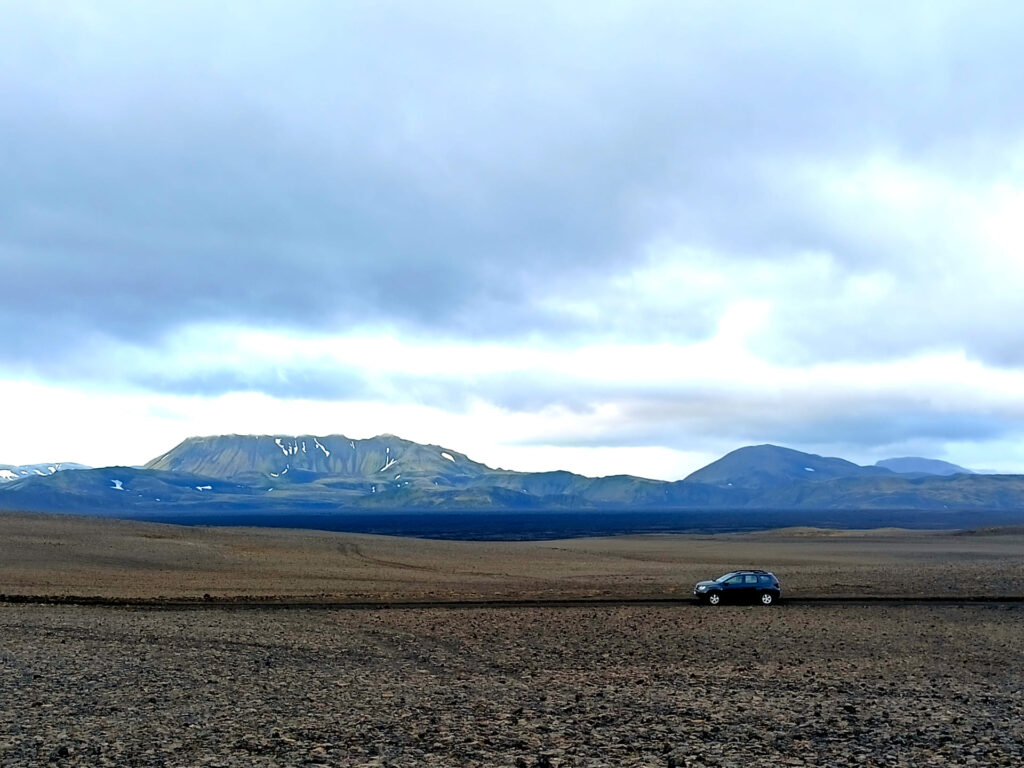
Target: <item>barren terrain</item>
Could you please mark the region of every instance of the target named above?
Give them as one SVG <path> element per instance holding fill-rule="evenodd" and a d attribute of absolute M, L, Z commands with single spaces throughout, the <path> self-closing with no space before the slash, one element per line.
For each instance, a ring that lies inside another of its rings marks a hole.
<path fill-rule="evenodd" d="M 453 542 L 309 531 L 265 529 L 187 527 L 61 516 L 1 515 L 0 520 L 0 595 L 85 595 L 144 598 L 256 597 L 354 601 L 622 597 L 690 597 L 693 583 L 740 567 L 772 569 L 782 580 L 787 596 L 923 596 L 1024 595 L 1024 531 L 969 535 L 892 530 L 839 532 L 795 529 L 750 534 L 634 536 L 535 542 Z"/>
<path fill-rule="evenodd" d="M 65 606 L 0 606 L 0 766 L 428 766 L 871 766 L 1020 765 L 1024 758 L 1024 606 L 824 605 L 709 609 L 685 605 L 355 610 L 138 610 Z"/>
<path fill-rule="evenodd" d="M 1019 532 L 951 533 L 790 531 L 720 536 L 652 536 L 523 543 L 438 542 L 298 531 L 186 528 L 70 518 L 0 517 L 0 593 L 10 596 L 98 596 L 152 600 L 150 608 L 0 603 L 0 768 L 54 766 L 221 766 L 505 766 L 515 768 L 732 766 L 1017 766 L 1024 762 L 1024 603 L 800 603 L 801 596 L 974 598 L 1024 595 L 1024 539 Z M 688 601 L 693 582 L 742 565 L 770 568 L 779 575 L 792 602 L 772 607 L 699 607 Z M 332 609 L 314 606 L 337 602 L 617 599 L 674 598 L 671 603 Z M 171 599 L 195 600 L 187 607 L 171 607 Z"/>

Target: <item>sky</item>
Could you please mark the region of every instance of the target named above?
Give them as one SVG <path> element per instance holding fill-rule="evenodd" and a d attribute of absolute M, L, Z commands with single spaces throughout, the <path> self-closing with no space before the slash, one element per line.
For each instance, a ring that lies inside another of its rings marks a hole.
<path fill-rule="evenodd" d="M 0 1 L 0 463 L 142 464 L 192 434 L 393 434 L 458 450 L 494 467 L 678 479 L 740 445 L 770 443 L 870 464 L 885 457 L 919 455 L 1005 472 L 1024 472 L 1024 52 L 1024 5 L 1017 2 L 524 2 L 66 2 Z"/>

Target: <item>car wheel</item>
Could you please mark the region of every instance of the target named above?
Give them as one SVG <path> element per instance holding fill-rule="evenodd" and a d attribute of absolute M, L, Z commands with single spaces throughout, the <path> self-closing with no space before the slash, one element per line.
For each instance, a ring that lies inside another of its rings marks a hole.
<path fill-rule="evenodd" d="M 773 593 L 769 592 L 763 592 L 760 596 L 760 600 L 763 605 L 768 606 L 772 605 L 774 602 L 774 597 Z"/>
<path fill-rule="evenodd" d="M 715 606 L 719 605 L 721 601 L 721 595 L 717 592 L 711 592 L 707 597 L 707 601 L 709 605 Z"/>

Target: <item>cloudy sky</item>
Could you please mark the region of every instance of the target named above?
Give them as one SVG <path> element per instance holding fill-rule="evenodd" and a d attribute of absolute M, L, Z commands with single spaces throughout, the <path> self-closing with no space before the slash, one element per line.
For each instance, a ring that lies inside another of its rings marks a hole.
<path fill-rule="evenodd" d="M 677 478 L 740 445 L 769 442 L 869 463 L 888 456 L 924 455 L 982 468 L 1024 472 L 1024 208 L 1024 6 L 1017 2 L 515 2 L 0 2 L 0 462 L 77 461 L 94 465 L 143 463 L 189 435 L 227 433 L 393 434 L 457 449 L 494 466 Z"/>

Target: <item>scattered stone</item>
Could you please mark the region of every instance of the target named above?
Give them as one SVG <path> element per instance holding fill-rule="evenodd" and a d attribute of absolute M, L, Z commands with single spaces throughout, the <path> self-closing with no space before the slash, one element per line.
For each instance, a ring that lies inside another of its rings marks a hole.
<path fill-rule="evenodd" d="M 243 768 L 270 766 L 544 768 L 766 768 L 812 766 L 1011 766 L 1024 764 L 1024 606 L 828 606 L 703 610 L 687 606 L 634 606 L 327 611 L 137 610 L 20 605 L 0 607 L 0 768 L 104 766 Z"/>

